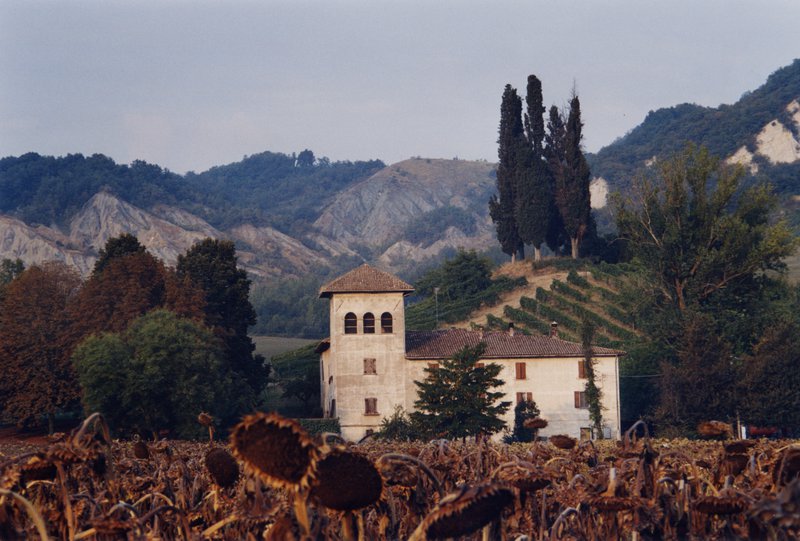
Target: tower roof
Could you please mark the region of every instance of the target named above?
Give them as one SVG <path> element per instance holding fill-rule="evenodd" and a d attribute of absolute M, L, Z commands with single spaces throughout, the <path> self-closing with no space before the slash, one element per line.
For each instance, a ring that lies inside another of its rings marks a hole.
<path fill-rule="evenodd" d="M 372 293 L 395 292 L 410 293 L 415 288 L 393 275 L 375 268 L 367 264 L 364 264 L 322 286 L 319 297 L 329 297 L 336 293 Z"/>

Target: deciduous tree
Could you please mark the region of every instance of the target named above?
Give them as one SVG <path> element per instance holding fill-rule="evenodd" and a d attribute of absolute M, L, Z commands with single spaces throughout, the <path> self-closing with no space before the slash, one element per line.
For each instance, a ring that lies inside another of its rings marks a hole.
<path fill-rule="evenodd" d="M 179 317 L 167 310 L 154 310 L 133 322 L 126 331 L 92 336 L 79 346 L 72 357 L 84 392 L 83 399 L 86 411 L 101 411 L 114 429 L 124 432 L 140 432 L 156 434 L 160 430 L 170 430 L 178 437 L 199 436 L 205 429 L 196 422 L 197 413 L 204 411 L 220 418 L 230 417 L 235 412 L 240 414 L 249 406 L 243 403 L 238 388 L 242 382 L 225 365 L 221 344 L 211 331 L 197 322 Z"/>
<path fill-rule="evenodd" d="M 74 345 L 68 332 L 71 323 L 67 307 L 80 285 L 79 275 L 61 263 L 47 263 L 29 268 L 7 285 L 0 309 L 0 392 L 5 415 L 19 423 L 36 421 L 45 416 L 49 419 L 51 432 L 53 418 L 56 413 L 75 404 L 80 393 L 70 361 L 70 354 Z"/>

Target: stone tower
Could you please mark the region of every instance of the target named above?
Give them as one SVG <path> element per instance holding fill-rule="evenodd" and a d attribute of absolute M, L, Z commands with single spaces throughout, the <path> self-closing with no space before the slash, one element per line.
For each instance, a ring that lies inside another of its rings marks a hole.
<path fill-rule="evenodd" d="M 390 416 L 397 405 L 408 408 L 406 401 L 406 378 L 404 297 L 413 291 L 413 287 L 394 276 L 365 264 L 323 286 L 320 291 L 320 297 L 330 299 L 330 338 L 321 344 L 321 398 L 324 417 L 339 417 L 343 438 L 356 440 L 379 428 L 382 418 Z"/>

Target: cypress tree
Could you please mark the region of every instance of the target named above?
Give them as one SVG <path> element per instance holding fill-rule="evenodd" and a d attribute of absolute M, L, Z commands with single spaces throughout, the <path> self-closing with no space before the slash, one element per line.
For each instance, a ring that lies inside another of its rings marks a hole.
<path fill-rule="evenodd" d="M 507 84 L 502 97 L 498 144 L 498 153 L 499 161 L 496 178 L 498 195 L 493 195 L 489 202 L 490 216 L 495 224 L 498 240 L 501 245 L 503 252 L 511 256 L 513 261 L 517 254 L 524 259 L 524 244 L 519 235 L 515 213 L 516 209 L 517 187 L 521 149 L 525 143 L 521 113 L 521 101 L 514 88 Z"/>
<path fill-rule="evenodd" d="M 550 175 L 553 195 L 550 217 L 546 239 L 547 244 L 554 252 L 558 252 L 560 248 L 564 243 L 565 235 L 563 221 L 556 202 L 560 197 L 559 189 L 563 184 L 563 178 L 565 166 L 565 151 L 566 129 L 564 119 L 557 107 L 554 105 L 550 107 L 547 128 L 547 133 L 545 137 L 545 147 L 543 151 Z"/>
<path fill-rule="evenodd" d="M 526 100 L 527 108 L 524 120 L 527 143 L 523 154 L 520 159 L 520 169 L 518 175 L 518 192 L 516 214 L 519 235 L 522 241 L 533 245 L 536 262 L 541 259 L 541 244 L 546 241 L 553 205 L 552 178 L 543 156 L 543 143 L 545 136 L 543 115 L 544 111 L 541 81 L 534 75 L 530 75 L 528 79 Z"/>
<path fill-rule="evenodd" d="M 578 258 L 580 243 L 588 228 L 590 216 L 590 171 L 581 148 L 582 130 L 582 124 L 580 114 L 580 103 L 577 95 L 573 95 L 570 104 L 570 111 L 566 126 L 564 145 L 564 159 L 561 174 L 556 176 L 556 201 L 566 232 L 570 236 L 571 246 L 571 253 L 574 260 Z"/>

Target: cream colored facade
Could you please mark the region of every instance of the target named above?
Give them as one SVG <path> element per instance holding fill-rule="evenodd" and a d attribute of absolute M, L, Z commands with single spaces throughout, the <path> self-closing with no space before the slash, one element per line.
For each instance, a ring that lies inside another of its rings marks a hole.
<path fill-rule="evenodd" d="M 321 348 L 321 397 L 324 416 L 339 418 L 343 437 L 356 441 L 371 431 L 377 431 L 383 418 L 391 415 L 397 405 L 412 412 L 417 396 L 415 382 L 425 378 L 424 370 L 431 362 L 441 362 L 441 358 L 409 359 L 406 355 L 406 334 L 404 312 L 404 292 L 368 292 L 326 293 L 330 300 L 330 331 L 329 346 Z M 538 435 L 566 434 L 575 437 L 585 436 L 590 426 L 588 409 L 576 407 L 576 393 L 583 392 L 586 380 L 579 377 L 580 356 L 552 357 L 542 356 L 541 352 L 531 351 L 529 356 L 516 355 L 512 358 L 486 358 L 482 362 L 499 364 L 503 368 L 499 376 L 505 383 L 501 390 L 512 404 L 504 419 L 510 430 L 513 426 L 514 417 L 513 406 L 517 400 L 517 393 L 529 393 L 550 425 Z M 605 437 L 620 438 L 619 385 L 619 354 L 597 355 L 595 367 L 602 396 Z M 374 333 L 364 333 L 364 314 L 372 314 L 375 320 Z M 391 314 L 392 324 L 391 333 L 381 328 L 381 314 Z M 346 332 L 345 319 L 348 314 L 355 317 L 356 325 Z M 517 379 L 517 363 L 524 363 L 524 379 Z"/>

